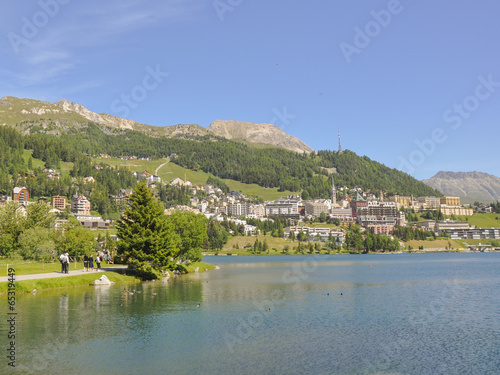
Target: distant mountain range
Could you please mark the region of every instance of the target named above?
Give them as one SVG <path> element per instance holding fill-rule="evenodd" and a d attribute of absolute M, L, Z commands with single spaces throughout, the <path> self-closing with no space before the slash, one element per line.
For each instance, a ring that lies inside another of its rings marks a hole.
<path fill-rule="evenodd" d="M 457 196 L 461 197 L 464 203 L 472 203 L 476 201 L 487 203 L 495 202 L 500 199 L 500 178 L 496 176 L 485 173 L 473 171 L 474 172 L 451 172 L 441 171 L 431 178 L 421 181 L 446 195 L 453 196 Z"/>
<path fill-rule="evenodd" d="M 162 127 L 148 125 L 103 113 L 99 114 L 91 111 L 82 105 L 68 101 L 64 99 L 54 103 L 29 99 L 21 99 L 8 96 L 0 99 L 0 125 L 15 126 L 24 133 L 29 133 L 41 126 L 45 133 L 57 135 L 69 132 L 89 122 L 97 123 L 105 133 L 116 132 L 116 130 L 135 130 L 151 136 L 160 137 L 191 139 L 201 136 L 212 135 L 249 143 L 269 145 L 286 149 L 301 153 L 305 152 L 310 153 L 313 149 L 297 138 L 286 133 L 276 126 L 271 124 L 257 124 L 249 122 L 216 120 L 207 128 L 194 124 L 182 124 Z"/>

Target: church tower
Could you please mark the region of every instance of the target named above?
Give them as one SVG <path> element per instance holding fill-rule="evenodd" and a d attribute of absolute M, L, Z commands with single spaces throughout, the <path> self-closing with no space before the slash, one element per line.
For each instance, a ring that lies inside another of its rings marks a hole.
<path fill-rule="evenodd" d="M 332 176 L 332 183 L 331 194 L 331 198 L 332 206 L 336 206 L 337 205 L 336 196 L 336 189 L 334 184 L 333 175 Z"/>

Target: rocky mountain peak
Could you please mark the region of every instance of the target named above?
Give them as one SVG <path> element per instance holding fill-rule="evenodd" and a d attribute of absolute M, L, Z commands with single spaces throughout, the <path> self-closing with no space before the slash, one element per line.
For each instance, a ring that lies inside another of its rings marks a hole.
<path fill-rule="evenodd" d="M 423 180 L 423 182 L 446 195 L 461 197 L 463 202 L 470 203 L 478 201 L 489 203 L 500 199 L 500 178 L 496 176 L 481 172 L 476 171 L 468 172 L 459 172 L 441 171 L 429 179 Z"/>
<path fill-rule="evenodd" d="M 216 135 L 229 139 L 240 139 L 248 142 L 266 144 L 282 148 L 301 153 L 305 152 L 310 153 L 313 149 L 299 139 L 286 133 L 276 125 L 264 123 L 260 124 L 248 122 L 231 120 L 214 120 L 207 129 Z"/>

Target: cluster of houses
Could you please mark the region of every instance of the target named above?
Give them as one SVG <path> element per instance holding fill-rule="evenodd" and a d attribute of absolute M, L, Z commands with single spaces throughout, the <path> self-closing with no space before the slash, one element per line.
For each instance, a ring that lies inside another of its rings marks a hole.
<path fill-rule="evenodd" d="M 133 172 L 132 174 L 138 181 L 142 181 L 144 180 L 147 182 L 148 186 L 153 186 L 154 184 L 161 183 L 162 179 L 158 176 L 150 173 L 145 170 L 141 172 Z"/>
<path fill-rule="evenodd" d="M 122 160 L 133 160 L 146 161 L 150 161 L 153 159 L 150 157 L 139 157 L 135 156 L 131 155 L 133 156 L 123 156 L 119 158 Z M 102 153 L 98 155 L 97 158 L 105 159 L 109 159 L 113 158 L 109 155 L 104 153 Z"/>
<path fill-rule="evenodd" d="M 49 203 L 47 198 L 43 197 L 37 200 L 40 202 L 45 202 L 52 207 L 51 212 L 58 213 L 64 212 L 68 210 L 82 225 L 85 228 L 96 230 L 99 229 L 104 230 L 110 228 L 111 222 L 110 220 L 103 220 L 101 216 L 91 214 L 91 202 L 83 194 L 75 194 L 69 203 L 66 196 L 52 196 Z M 25 187 L 15 187 L 12 193 L 12 197 L 10 197 L 0 194 L 0 206 L 11 200 L 20 203 L 22 209 L 33 202 L 29 200 L 30 196 L 28 189 Z M 68 220 L 56 220 L 56 228 L 61 227 Z"/>
<path fill-rule="evenodd" d="M 500 239 L 500 228 L 477 228 L 473 225 L 471 225 L 467 222 L 459 222 L 455 220 L 446 219 L 442 221 L 429 220 L 418 222 L 422 229 L 434 232 L 438 236 L 446 236 L 452 239 L 457 240 L 476 239 L 480 240 L 489 239 Z"/>
<path fill-rule="evenodd" d="M 45 168 L 41 171 L 50 179 L 60 179 L 61 175 L 57 170 L 50 168 Z"/>
<path fill-rule="evenodd" d="M 375 234 L 392 234 L 394 227 L 408 225 L 402 207 L 415 211 L 440 210 L 444 215 L 469 216 L 474 213 L 473 209 L 462 205 L 459 197 L 419 197 L 396 195 L 385 198 L 382 192 L 378 195 L 364 192 L 358 187 L 351 188 L 341 187 L 337 190 L 332 180 L 331 199 L 304 200 L 299 195 L 290 195 L 271 201 L 259 203 L 238 191 L 223 192 L 220 188 L 208 184 L 202 185 L 194 185 L 188 180 L 177 177 L 170 181 L 169 185 L 188 188 L 192 196 L 188 206 L 175 206 L 165 212 L 185 210 L 203 214 L 216 220 L 232 220 L 238 225 L 242 225 L 246 235 L 258 234 L 258 229 L 240 218 L 249 218 L 265 220 L 280 216 L 291 220 L 296 225 L 285 229 L 285 237 L 305 231 L 305 227 L 299 225 L 304 221 L 317 218 L 334 219 L 342 226 L 357 224 Z M 54 196 L 49 200 L 54 212 L 70 211 L 87 229 L 109 229 L 110 221 L 91 214 L 91 202 L 83 195 L 77 194 L 68 202 L 66 196 Z M 446 231 L 452 238 L 497 238 L 497 232 L 489 232 L 471 227 L 467 223 L 447 222 L 440 223 L 425 221 L 420 223 L 424 230 L 434 230 L 438 236 Z M 306 228 L 310 238 L 325 240 L 333 237 L 342 243 L 345 236 L 343 230 L 332 228 Z M 0 195 L 0 204 L 11 199 L 25 205 L 29 204 L 29 191 L 24 187 L 14 187 L 12 198 Z M 146 180 L 150 187 L 162 182 L 160 177 L 145 171 L 132 173 L 138 181 Z M 132 193 L 132 189 L 121 189 L 117 195 L 109 196 L 120 207 L 129 199 Z M 60 176 L 55 170 L 47 169 L 42 172 L 53 178 Z M 483 207 L 482 212 L 488 212 L 488 207 Z M 342 199 L 337 200 L 337 195 L 341 195 Z M 87 182 L 93 182 L 90 177 Z M 99 157 L 106 158 L 107 154 Z"/>
<path fill-rule="evenodd" d="M 418 197 L 395 195 L 385 199 L 382 191 L 378 197 L 373 194 L 365 193 L 358 187 L 351 189 L 343 187 L 338 190 L 344 193 L 342 200 L 337 201 L 337 191 L 332 183 L 331 199 L 316 199 L 303 201 L 299 195 L 291 195 L 262 203 L 256 203 L 240 192 L 232 191 L 224 195 L 222 190 L 209 185 L 194 185 L 189 181 L 176 178 L 169 183 L 173 185 L 189 187 L 194 196 L 190 201 L 190 206 L 178 206 L 171 209 L 190 210 L 197 213 L 202 213 L 208 216 L 221 215 L 229 217 L 244 217 L 258 219 L 267 219 L 279 216 L 295 221 L 298 225 L 301 221 L 317 218 L 324 214 L 324 219 L 336 219 L 342 227 L 357 224 L 375 234 L 392 234 L 395 226 L 407 226 L 405 213 L 401 211 L 403 207 L 414 211 L 439 210 L 445 215 L 449 216 L 454 215 L 469 216 L 474 213 L 472 208 L 462 206 L 460 197 Z M 324 228 L 308 231 L 310 237 L 325 239 L 331 236 L 343 238 L 342 231 L 332 233 L 332 229 Z M 298 227 L 287 228 L 287 237 L 291 231 L 297 232 L 304 231 L 303 227 Z M 197 197 L 198 190 L 206 193 L 203 199 Z"/>

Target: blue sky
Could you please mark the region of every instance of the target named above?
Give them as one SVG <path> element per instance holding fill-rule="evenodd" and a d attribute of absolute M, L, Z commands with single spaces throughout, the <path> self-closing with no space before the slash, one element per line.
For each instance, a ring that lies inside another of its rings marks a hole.
<path fill-rule="evenodd" d="M 500 22 L 500 2 L 491 0 L 481 2 L 414 0 L 368 1 L 226 0 L 110 0 L 104 1 L 43 0 L 30 3 L 4 2 L 0 22 L 0 96 L 17 96 L 54 102 L 63 98 L 82 104 L 94 112 L 111 114 L 158 126 L 193 123 L 206 127 L 215 119 L 273 123 L 317 150 L 338 148 L 337 131 L 341 132 L 343 147 L 409 173 L 418 179 L 429 178 L 439 171 L 482 171 L 500 176 L 500 165 L 497 161 L 500 112 Z"/>

